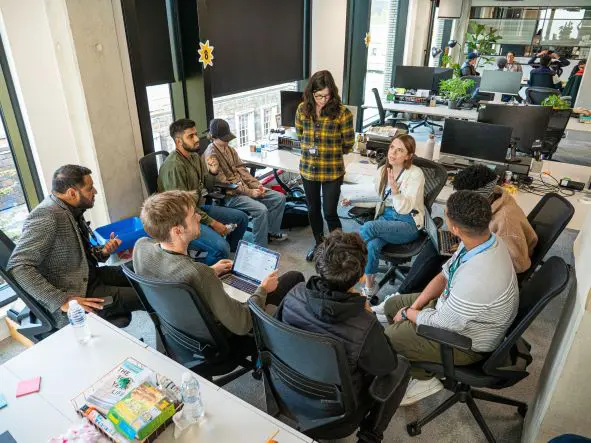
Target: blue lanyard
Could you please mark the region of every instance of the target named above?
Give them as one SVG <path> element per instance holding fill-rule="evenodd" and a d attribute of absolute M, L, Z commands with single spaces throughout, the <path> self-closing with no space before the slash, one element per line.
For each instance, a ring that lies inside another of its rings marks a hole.
<path fill-rule="evenodd" d="M 462 242 L 459 249 L 458 249 L 456 257 L 449 267 L 447 284 L 443 294 L 445 298 L 449 295 L 453 278 L 460 265 L 466 262 L 475 256 L 491 248 L 496 242 L 496 235 L 492 232 L 488 240 L 469 251 L 466 250 L 464 245 Z"/>

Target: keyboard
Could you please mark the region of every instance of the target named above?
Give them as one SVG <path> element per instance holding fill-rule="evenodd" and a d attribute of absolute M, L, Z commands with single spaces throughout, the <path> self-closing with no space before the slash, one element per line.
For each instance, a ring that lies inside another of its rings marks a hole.
<path fill-rule="evenodd" d="M 227 284 L 233 287 L 249 294 L 254 294 L 258 286 L 232 274 L 229 274 L 223 278 L 222 281 Z"/>
<path fill-rule="evenodd" d="M 439 251 L 441 255 L 450 256 L 454 254 L 458 247 L 460 243 L 460 239 L 454 235 L 450 231 L 444 230 L 438 230 Z"/>

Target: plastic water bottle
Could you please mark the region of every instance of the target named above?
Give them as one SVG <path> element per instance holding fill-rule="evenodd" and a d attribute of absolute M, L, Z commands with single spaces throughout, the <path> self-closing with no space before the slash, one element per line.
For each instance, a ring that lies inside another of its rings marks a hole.
<path fill-rule="evenodd" d="M 430 133 L 429 138 L 426 144 L 426 148 L 424 158 L 431 160 L 433 159 L 434 152 L 435 146 L 435 141 L 434 134 Z"/>
<path fill-rule="evenodd" d="M 198 422 L 204 415 L 204 409 L 201 397 L 199 382 L 193 375 L 191 372 L 185 372 L 182 377 L 181 392 L 184 404 L 183 409 L 183 415 L 185 419 L 191 422 Z"/>
<path fill-rule="evenodd" d="M 67 313 L 69 321 L 72 326 L 75 335 L 79 342 L 83 344 L 89 341 L 91 334 L 84 309 L 80 306 L 76 299 L 69 301 L 68 313 Z"/>

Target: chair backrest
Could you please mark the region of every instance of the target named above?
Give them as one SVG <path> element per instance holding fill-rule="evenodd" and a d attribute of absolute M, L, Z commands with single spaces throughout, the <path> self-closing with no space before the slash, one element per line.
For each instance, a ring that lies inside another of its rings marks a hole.
<path fill-rule="evenodd" d="M 471 94 L 475 91 L 474 90 L 480 87 L 482 76 L 469 75 L 467 76 L 462 76 L 461 79 L 464 80 L 470 80 L 474 81 L 474 86 L 468 91 L 466 91 L 470 94 Z"/>
<path fill-rule="evenodd" d="M 531 72 L 530 75 L 530 82 L 529 86 L 533 87 L 537 87 L 554 88 L 553 73 L 545 72 Z"/>
<path fill-rule="evenodd" d="M 159 280 L 140 276 L 135 273 L 128 263 L 122 266 L 123 271 L 134 288 L 148 312 L 156 317 L 156 327 L 162 338 L 167 354 L 180 363 L 188 367 L 192 367 L 206 362 L 225 358 L 230 353 L 230 347 L 225 334 L 215 320 L 210 310 L 196 293 L 192 287 L 181 282 Z M 198 366 L 195 371 L 199 373 Z"/>
<path fill-rule="evenodd" d="M 47 336 L 56 330 L 55 322 L 49 313 L 38 301 L 21 287 L 7 270 L 7 265 L 10 257 L 15 247 L 14 243 L 4 232 L 0 230 L 0 275 L 14 291 L 18 298 L 20 298 L 30 310 L 29 318 L 21 324 L 21 328 L 17 331 L 31 340 L 31 341 L 36 342 Z"/>
<path fill-rule="evenodd" d="M 445 185 L 448 177 L 447 170 L 442 165 L 431 160 L 419 157 L 414 157 L 413 162 L 416 166 L 420 167 L 423 172 L 425 178 L 424 193 L 424 203 L 426 208 L 430 211 L 435 200 Z"/>
<path fill-rule="evenodd" d="M 529 269 L 518 276 L 521 283 L 531 276 L 543 259 L 558 237 L 568 224 L 574 215 L 575 210 L 572 204 L 565 198 L 555 193 L 548 193 L 542 197 L 538 203 L 527 216 L 528 220 L 539 238 L 531 258 L 531 265 Z"/>
<path fill-rule="evenodd" d="M 294 427 L 303 432 L 339 421 L 346 420 L 356 411 L 357 406 L 345 351 L 342 343 L 324 335 L 304 331 L 286 324 L 268 315 L 255 303 L 249 300 L 249 306 L 252 314 L 255 337 L 265 380 L 268 412 L 272 415 L 288 417 L 295 421 Z"/>
<path fill-rule="evenodd" d="M 378 108 L 379 117 L 380 121 L 379 123 L 382 125 L 386 124 L 385 123 L 385 118 L 386 116 L 385 111 L 382 104 L 379 92 L 377 88 L 372 88 L 372 91 L 374 95 L 377 108 Z"/>
<path fill-rule="evenodd" d="M 544 134 L 543 143 L 543 148 L 542 152 L 547 156 L 551 156 L 556 151 L 561 140 L 564 134 L 572 113 L 572 109 L 553 109 L 547 128 Z"/>
<path fill-rule="evenodd" d="M 560 95 L 560 92 L 554 88 L 548 87 L 541 87 L 537 86 L 535 87 L 528 87 L 525 92 L 526 98 L 526 103 L 537 105 L 541 105 L 544 100 L 548 97 L 552 95 Z"/>
<path fill-rule="evenodd" d="M 151 153 L 143 157 L 139 160 L 139 164 L 143 179 L 149 194 L 151 195 L 157 192 L 157 183 L 159 170 L 169 154 L 165 151 L 156 151 L 158 152 Z"/>
<path fill-rule="evenodd" d="M 532 360 L 527 343 L 523 340 L 522 336 L 537 316 L 555 296 L 559 295 L 567 286 L 570 275 L 569 268 L 561 258 L 553 256 L 547 260 L 526 284 L 522 287 L 519 297 L 519 308 L 515 319 L 507 332 L 505 340 L 483 364 L 483 369 L 485 373 L 507 380 L 507 385 L 502 382 L 497 387 L 509 386 L 528 375 L 527 366 Z"/>

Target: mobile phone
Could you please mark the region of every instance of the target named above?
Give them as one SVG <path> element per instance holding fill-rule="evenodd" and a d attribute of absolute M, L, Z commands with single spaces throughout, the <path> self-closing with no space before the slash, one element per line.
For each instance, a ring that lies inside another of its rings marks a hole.
<path fill-rule="evenodd" d="M 112 296 L 105 296 L 107 297 L 103 297 L 104 302 L 103 303 L 103 308 L 108 306 L 112 305 L 114 301 Z"/>

